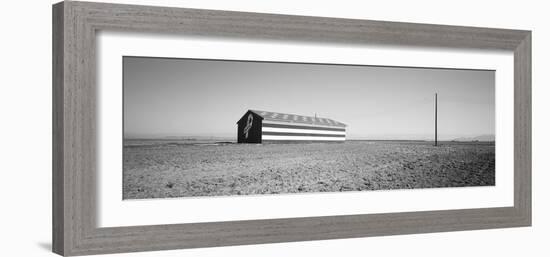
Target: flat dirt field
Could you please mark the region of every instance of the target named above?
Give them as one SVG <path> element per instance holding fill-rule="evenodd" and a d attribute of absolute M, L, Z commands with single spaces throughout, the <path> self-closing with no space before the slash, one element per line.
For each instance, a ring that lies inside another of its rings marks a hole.
<path fill-rule="evenodd" d="M 201 143 L 182 141 L 125 140 L 124 153 L 123 193 L 124 199 L 135 199 L 202 196 L 265 194 L 399 189 L 444 187 L 489 186 L 495 184 L 495 152 L 494 143 L 472 142 L 473 143 L 443 142 L 436 148 L 429 142 L 366 141 L 347 141 L 343 143 L 249 144 L 217 143 Z"/>

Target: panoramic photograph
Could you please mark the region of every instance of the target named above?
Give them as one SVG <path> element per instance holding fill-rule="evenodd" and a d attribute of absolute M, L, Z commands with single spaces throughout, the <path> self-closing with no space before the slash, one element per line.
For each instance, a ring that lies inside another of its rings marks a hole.
<path fill-rule="evenodd" d="M 306 193 L 491 186 L 495 186 L 495 70 L 483 70 L 377 66 L 337 64 L 298 63 L 123 56 L 123 200 L 140 199 Z"/>

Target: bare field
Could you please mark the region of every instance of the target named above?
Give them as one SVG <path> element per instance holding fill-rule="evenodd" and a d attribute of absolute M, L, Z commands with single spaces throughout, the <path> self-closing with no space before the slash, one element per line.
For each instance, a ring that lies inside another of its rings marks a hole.
<path fill-rule="evenodd" d="M 487 186 L 495 184 L 495 152 L 494 143 L 471 143 L 443 142 L 441 146 L 435 147 L 428 142 L 368 141 L 348 141 L 344 143 L 276 144 L 246 144 L 164 141 L 125 140 L 124 150 L 123 195 L 124 199 L 164 198 L 173 197 L 236 195 L 375 190 L 446 187 Z"/>

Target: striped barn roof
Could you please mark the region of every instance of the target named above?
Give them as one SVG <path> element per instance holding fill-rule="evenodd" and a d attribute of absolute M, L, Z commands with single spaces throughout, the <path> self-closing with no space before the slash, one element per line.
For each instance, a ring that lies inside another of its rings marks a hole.
<path fill-rule="evenodd" d="M 307 116 L 292 114 L 280 113 L 267 111 L 253 110 L 248 110 L 260 116 L 265 120 L 281 122 L 297 123 L 304 124 L 320 125 L 324 126 L 341 127 L 345 127 L 348 125 L 331 119 L 318 117 Z"/>

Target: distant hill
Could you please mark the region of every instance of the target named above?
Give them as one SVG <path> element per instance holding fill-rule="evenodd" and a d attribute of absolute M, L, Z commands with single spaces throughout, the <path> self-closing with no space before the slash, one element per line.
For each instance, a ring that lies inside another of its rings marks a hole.
<path fill-rule="evenodd" d="M 469 137 L 464 137 L 453 139 L 452 141 L 470 142 L 473 141 L 481 141 L 486 142 L 495 141 L 495 136 L 493 135 L 479 135 L 481 136 Z"/>

